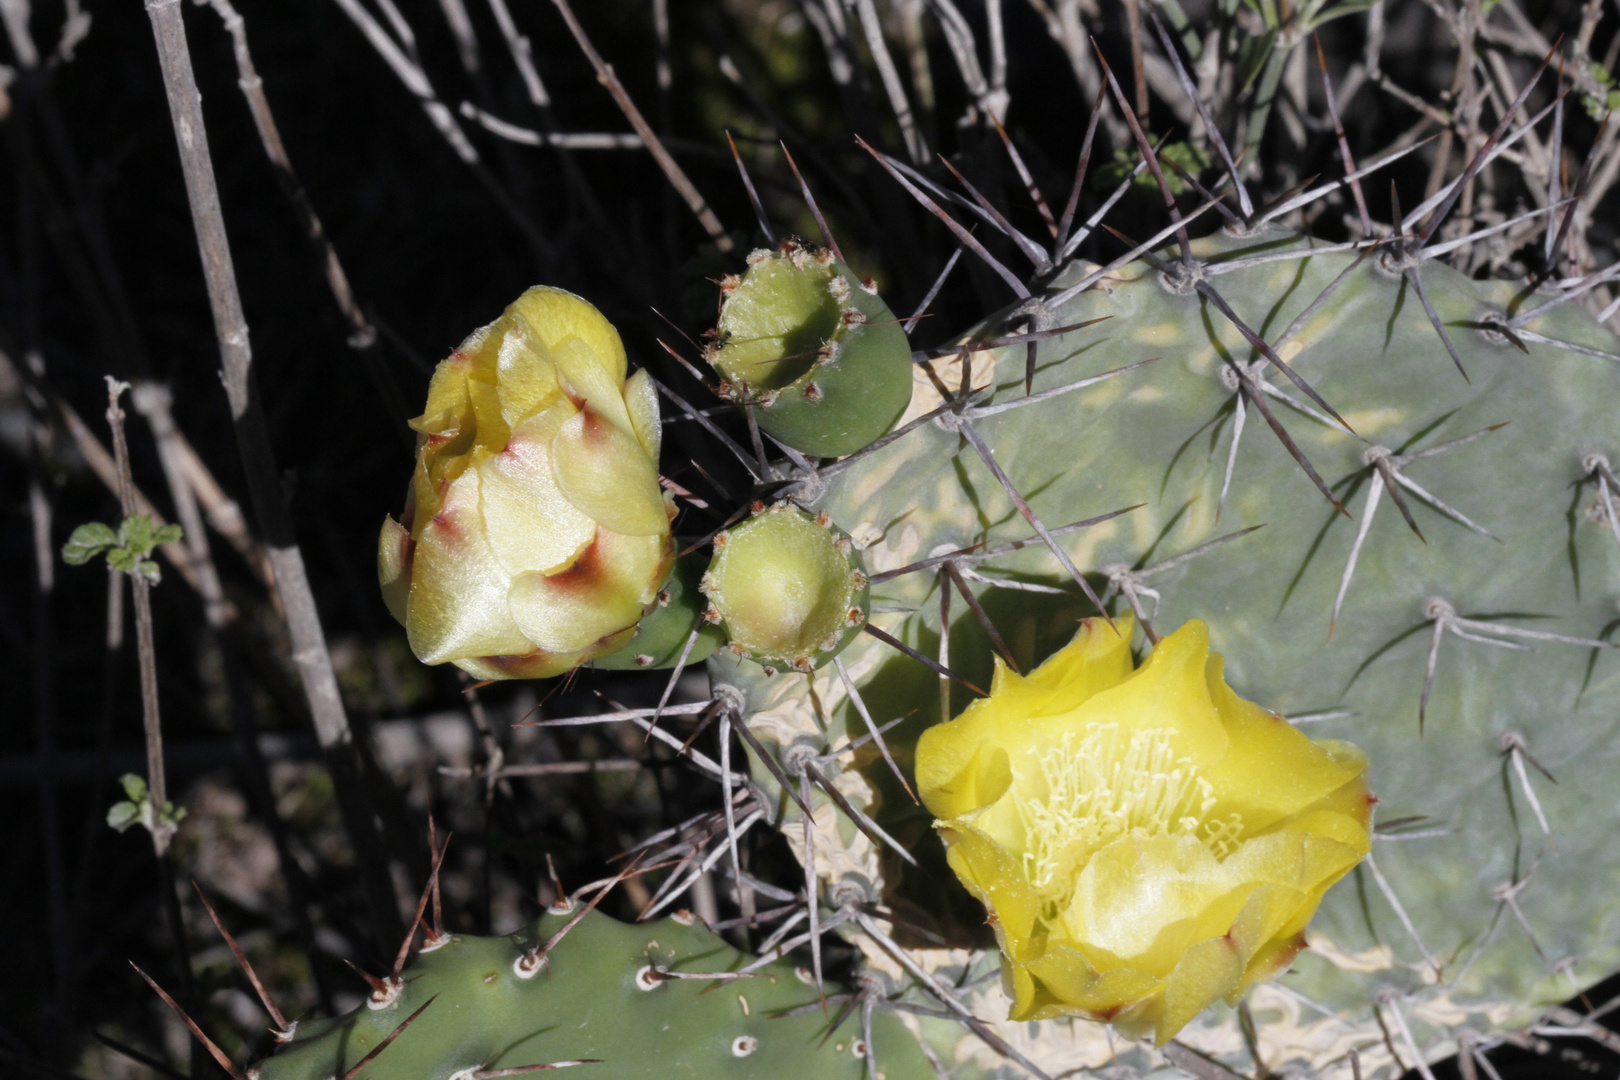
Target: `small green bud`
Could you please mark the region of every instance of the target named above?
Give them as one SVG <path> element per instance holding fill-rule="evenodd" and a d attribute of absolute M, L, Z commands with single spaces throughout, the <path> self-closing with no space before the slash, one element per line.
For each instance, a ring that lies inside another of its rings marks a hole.
<path fill-rule="evenodd" d="M 835 527 L 826 513 L 813 517 L 785 501 L 766 508 L 757 504 L 754 516 L 736 528 L 715 536 L 715 555 L 702 586 L 710 602 L 709 620 L 723 623 L 732 651 L 759 662 L 769 672 L 779 666 L 809 672 L 825 663 L 842 650 L 866 622 L 868 611 L 868 580 L 850 536 Z"/>
<path fill-rule="evenodd" d="M 722 396 L 753 406 L 760 429 L 799 451 L 827 457 L 849 454 L 868 445 L 891 429 L 911 399 L 911 349 L 902 328 L 869 280 L 863 281 L 829 253 L 786 239 L 778 251 L 756 250 L 748 258 L 748 270 L 740 279 L 732 275 L 722 280 L 722 306 L 715 338 L 705 356 L 723 377 Z"/>

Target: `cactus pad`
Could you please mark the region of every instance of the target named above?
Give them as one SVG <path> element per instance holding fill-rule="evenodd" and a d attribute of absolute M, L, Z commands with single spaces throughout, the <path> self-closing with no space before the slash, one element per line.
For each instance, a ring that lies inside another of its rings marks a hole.
<path fill-rule="evenodd" d="M 371 1074 L 401 1080 L 432 1080 L 546 1063 L 588 1061 L 578 1075 L 596 1080 L 629 1080 L 648 1076 L 766 1078 L 802 1076 L 857 1079 L 866 1066 L 860 1024 L 845 1024 L 834 1032 L 814 990 L 783 962 L 760 967 L 752 977 L 717 978 L 744 966 L 746 958 L 686 915 L 646 924 L 623 924 L 591 911 L 535 966 L 523 962 L 573 917 L 552 910 L 526 930 L 503 937 L 448 936 L 405 969 L 402 985 L 379 1006 L 376 998 L 344 1017 L 301 1024 L 292 1040 L 256 1067 L 259 1080 L 320 1080 L 343 1075 L 425 1003 L 432 1004 L 377 1057 Z M 913 1036 L 891 1015 L 872 1018 L 872 1049 L 879 1070 L 891 1080 L 925 1080 L 933 1075 Z"/>
<path fill-rule="evenodd" d="M 1235 690 L 1322 736 L 1347 738 L 1367 750 L 1379 828 L 1370 862 L 1330 892 L 1283 986 L 1255 996 L 1265 1062 L 1344 1070 L 1346 1048 L 1360 1047 L 1365 1068 L 1399 1072 L 1381 1032 L 1395 1031 L 1404 1057 L 1516 1022 L 1620 966 L 1620 915 L 1603 899 L 1620 887 L 1620 854 L 1590 815 L 1612 812 L 1612 779 L 1620 759 L 1620 658 L 1613 654 L 1620 553 L 1586 461 L 1617 455 L 1615 339 L 1572 303 L 1501 328 L 1548 297 L 1423 262 L 1421 300 L 1405 265 L 1349 253 L 1306 254 L 1311 242 L 1276 233 L 1197 241 L 1195 269 L 1232 311 L 1139 261 L 1037 315 L 1054 327 L 1109 316 L 1093 327 L 1038 341 L 1033 395 L 1024 396 L 1025 348 L 974 349 L 919 369 L 912 418 L 968 382 L 975 391 L 956 408 L 842 469 L 809 508 L 830 514 L 866 547 L 878 627 L 957 674 L 956 684 L 867 636 L 843 655 L 860 702 L 832 675 L 771 680 L 720 652 L 710 670 L 742 697 L 766 749 L 828 745 L 865 730 L 862 707 L 880 722 L 911 713 L 887 738 L 905 768 L 919 732 L 962 709 L 989 680 L 992 651 L 1004 647 L 1026 671 L 1061 645 L 1092 607 L 995 475 L 1002 473 L 1108 606 L 1164 633 L 1203 618 Z M 817 867 L 831 889 L 853 874 L 957 946 L 990 948 L 975 914 L 939 896 L 941 879 L 878 847 L 828 803 L 814 805 Z M 833 784 L 927 865 L 929 820 L 872 752 Z M 1109 1060 L 1102 1026 L 1055 1021 L 1026 1030 L 1022 1045 L 1051 1071 Z M 1258 335 L 1344 418 L 1339 423 L 1258 354 L 1234 320 Z M 1243 1056 L 1235 1022 L 1215 1013 L 1182 1038 Z M 962 954 L 918 945 L 916 962 L 959 974 Z M 1007 1013 L 998 989 L 968 999 L 980 1016 Z M 941 621 L 942 591 L 971 590 L 984 620 L 957 599 Z M 1078 281 L 1091 267 L 1065 269 L 1047 295 Z M 795 805 L 783 803 L 789 842 L 802 833 Z M 1326 499 L 1300 462 L 1308 462 L 1347 514 Z M 1448 356 L 1436 320 L 1458 353 L 1466 378 Z M 881 949 L 861 938 L 875 964 L 893 966 Z M 1077 388 L 1106 370 L 1153 363 Z"/>

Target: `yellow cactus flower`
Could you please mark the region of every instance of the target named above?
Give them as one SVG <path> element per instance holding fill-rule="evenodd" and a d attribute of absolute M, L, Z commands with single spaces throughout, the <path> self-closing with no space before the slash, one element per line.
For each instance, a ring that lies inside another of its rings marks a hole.
<path fill-rule="evenodd" d="M 624 646 L 670 571 L 672 502 L 660 488 L 657 467 L 662 432 L 655 388 L 644 371 L 627 378 L 627 356 L 617 331 L 590 303 L 561 289 L 535 286 L 524 293 L 497 321 L 475 332 L 436 368 L 424 413 L 409 423 L 419 433 L 416 471 L 400 522 L 386 518 L 379 541 L 379 578 L 389 610 L 406 626 L 412 650 L 425 663 L 451 662 L 479 678 L 538 678 L 558 674 Z"/>
<path fill-rule="evenodd" d="M 1129 620 L 1086 620 L 1071 643 L 1025 677 L 997 662 L 991 693 L 953 720 L 925 731 L 916 750 L 917 780 L 956 875 L 985 904 L 1003 953 L 1003 975 L 1016 1021 L 1076 1014 L 1110 1022 L 1132 1038 L 1152 1032 L 1160 1046 L 1218 997 L 1234 1002 L 1250 985 L 1276 975 L 1304 946 L 1304 930 L 1326 890 L 1369 853 L 1371 798 L 1364 780 L 1365 757 L 1349 743 L 1310 739 L 1277 715 L 1239 697 L 1224 681 L 1222 658 L 1209 652 L 1207 628 L 1195 620 L 1161 641 L 1139 669 L 1132 666 Z"/>

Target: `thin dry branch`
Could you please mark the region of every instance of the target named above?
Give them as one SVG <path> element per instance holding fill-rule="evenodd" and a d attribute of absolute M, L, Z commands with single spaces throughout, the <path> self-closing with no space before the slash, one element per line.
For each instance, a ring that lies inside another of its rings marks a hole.
<path fill-rule="evenodd" d="M 253 358 L 225 224 L 179 0 L 148 0 L 147 9 L 154 33 L 220 352 L 225 390 L 256 517 L 283 602 L 292 651 L 320 745 L 327 754 L 354 852 L 366 871 L 377 932 L 383 941 L 396 940 L 402 931 L 387 865 L 377 839 L 354 752 L 353 739 L 301 552 L 295 536 L 252 367 Z"/>
<path fill-rule="evenodd" d="M 553 0 L 579 46 L 596 71 L 598 80 L 609 92 L 671 184 L 689 207 L 720 250 L 729 253 L 735 245 L 707 203 L 649 125 L 619 80 L 611 64 L 607 63 L 595 49 L 567 0 Z"/>

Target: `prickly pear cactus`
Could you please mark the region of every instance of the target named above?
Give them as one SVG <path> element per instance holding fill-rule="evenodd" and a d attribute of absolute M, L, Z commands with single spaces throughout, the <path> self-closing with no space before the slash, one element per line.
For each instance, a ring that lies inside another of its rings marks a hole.
<path fill-rule="evenodd" d="M 889 1014 L 869 1016 L 869 1044 L 857 1023 L 832 1032 L 815 990 L 788 963 L 748 964 L 748 959 L 685 914 L 646 924 L 625 924 L 590 911 L 539 960 L 535 954 L 577 914 L 552 909 L 531 927 L 505 937 L 445 936 L 427 947 L 401 977 L 347 1016 L 299 1024 L 290 1040 L 255 1069 L 258 1080 L 317 1080 L 346 1075 L 414 1014 L 422 1010 L 376 1060 L 375 1073 L 404 1080 L 517 1075 L 541 1065 L 583 1066 L 582 1075 L 611 1080 L 648 1077 L 859 1077 L 869 1065 L 893 1080 L 925 1080 L 934 1073 L 899 1019 Z"/>
<path fill-rule="evenodd" d="M 1034 335 L 1033 393 L 1024 390 L 1029 345 L 975 348 L 916 366 L 908 434 L 861 455 L 798 474 L 788 493 L 850 531 L 871 572 L 872 625 L 937 664 L 936 668 L 866 633 L 815 675 L 767 672 L 722 650 L 709 669 L 772 761 L 754 760 L 754 780 L 770 791 L 812 772 L 865 822 L 808 782 L 813 828 L 791 799 L 778 800 L 783 834 L 821 878 L 821 920 L 839 922 L 877 968 L 904 984 L 920 971 L 965 987 L 960 999 L 980 1018 L 1008 1015 L 983 914 L 945 869 L 929 816 L 906 789 L 918 734 L 971 701 L 1000 649 L 1026 670 L 1062 645 L 1093 606 L 1026 516 L 1037 519 L 1109 609 L 1163 633 L 1202 618 L 1236 691 L 1320 735 L 1351 740 L 1367 752 L 1378 827 L 1371 858 L 1329 893 L 1303 952 L 1279 983 L 1252 991 L 1242 1020 L 1219 1008 L 1182 1032 L 1181 1043 L 1276 1071 L 1348 1076 L 1353 1049 L 1364 1075 L 1390 1076 L 1528 1016 L 1620 967 L 1620 853 L 1612 839 L 1620 745 L 1620 659 L 1611 648 L 1620 594 L 1620 547 L 1595 480 L 1597 455 L 1620 456 L 1618 343 L 1571 302 L 1516 321 L 1549 298 L 1507 281 L 1473 281 L 1436 262 L 1310 250 L 1311 242 L 1276 231 L 1195 242 L 1189 270 L 1132 262 L 1063 302 L 1025 305 L 1041 329 L 1107 320 L 1055 336 Z M 1012 1052 L 1052 1074 L 1119 1061 L 1159 1062 L 1087 1020 L 998 1026 Z M 1021 1067 L 975 1033 L 939 1046 L 954 1076 L 1019 1074 Z M 870 741 L 851 755 L 838 747 L 896 719 L 884 737 L 898 773 Z M 1050 299 L 1093 269 L 1073 264 L 1046 289 Z M 1271 344 L 1268 363 L 1235 321 Z M 985 326 L 983 339 L 1015 332 L 1004 319 Z M 1282 376 L 1280 359 L 1321 401 Z M 1210 282 L 1233 317 L 1195 284 Z M 1028 501 L 1025 516 L 996 473 Z"/>

